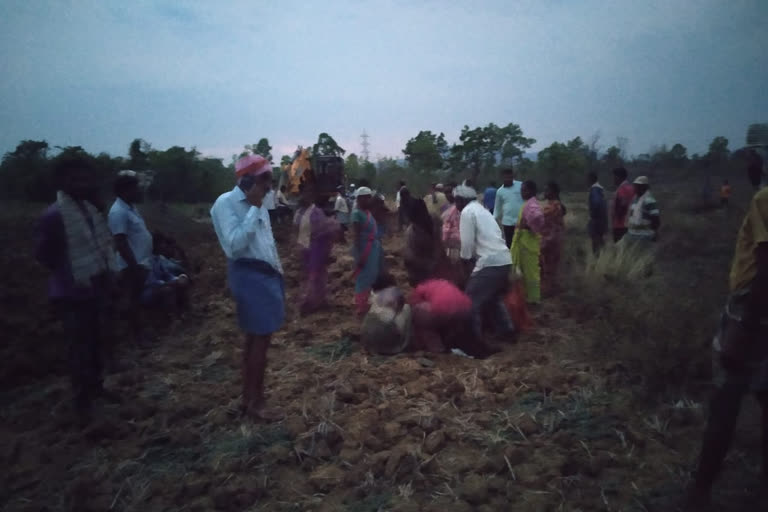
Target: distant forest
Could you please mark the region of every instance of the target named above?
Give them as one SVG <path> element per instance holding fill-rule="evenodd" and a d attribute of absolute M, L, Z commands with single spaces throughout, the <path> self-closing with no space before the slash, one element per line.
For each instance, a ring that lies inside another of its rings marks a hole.
<path fill-rule="evenodd" d="M 406 143 L 403 159 L 385 158 L 370 162 L 340 147 L 330 134 L 321 133 L 311 149 L 312 154 L 344 157 L 348 183 L 364 179 L 383 192 L 392 194 L 400 180 L 405 180 L 416 193 L 424 192 L 432 182 L 460 181 L 471 176 L 481 188 L 499 180 L 499 170 L 513 165 L 518 177 L 540 181 L 557 181 L 565 190 L 583 188 L 587 172 L 596 171 L 607 183 L 611 169 L 624 165 L 633 174 L 719 175 L 739 164 L 742 151 L 730 151 L 728 138 L 718 136 L 710 142 L 707 153 L 688 155 L 687 148 L 680 144 L 662 145 L 645 154 L 630 156 L 626 154 L 628 140 L 621 138 L 608 147 L 603 146 L 597 133 L 585 141 L 580 136 L 565 142 L 555 142 L 539 152 L 535 161 L 525 157 L 526 151 L 537 141 L 526 136 L 517 124 L 498 126 L 492 123 L 486 126 L 462 129 L 457 143 L 449 145 L 443 133 L 421 131 Z M 241 154 L 258 153 L 273 161 L 268 138 L 262 138 L 256 144 L 248 145 L 226 165 L 222 159 L 204 157 L 194 148 L 175 146 L 159 151 L 141 138 L 129 143 L 127 156 L 112 156 L 106 153 L 88 154 L 81 146 L 51 147 L 46 141 L 24 140 L 14 150 L 5 154 L 0 165 L 0 198 L 27 201 L 51 201 L 55 194 L 50 170 L 57 159 L 73 154 L 80 154 L 92 160 L 106 194 L 111 193 L 111 180 L 123 168 L 145 172 L 153 177 L 146 191 L 149 199 L 166 202 L 211 202 L 220 194 L 233 186 L 233 164 Z M 275 163 L 275 173 L 279 177 L 281 165 L 291 162 L 288 156 Z"/>

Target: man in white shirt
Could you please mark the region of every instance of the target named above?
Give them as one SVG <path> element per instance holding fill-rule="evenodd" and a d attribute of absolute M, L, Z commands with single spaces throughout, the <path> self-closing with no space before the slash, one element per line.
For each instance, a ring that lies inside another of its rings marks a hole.
<path fill-rule="evenodd" d="M 218 239 L 228 261 L 228 274 L 229 286 L 236 302 L 239 325 L 245 336 L 245 344 L 243 354 L 243 413 L 254 419 L 274 420 L 281 418 L 281 413 L 266 409 L 264 395 L 264 376 L 267 360 L 267 350 L 273 333 L 281 327 L 284 319 L 284 293 L 283 272 L 272 232 L 268 211 L 264 204 L 264 199 L 271 186 L 271 166 L 262 156 L 249 155 L 236 162 L 237 186 L 231 191 L 221 195 L 211 209 L 211 216 Z"/>
<path fill-rule="evenodd" d="M 348 228 L 350 221 L 350 209 L 346 198 L 344 195 L 344 187 L 340 185 L 337 189 L 337 194 L 334 206 L 334 210 L 336 218 L 342 229 L 342 234 L 345 234 Z"/>
<path fill-rule="evenodd" d="M 466 292 L 472 300 L 472 310 L 475 333 L 478 339 L 482 339 L 482 323 L 483 313 L 487 310 L 495 311 L 498 323 L 497 331 L 503 334 L 510 334 L 515 329 L 503 302 L 503 295 L 508 287 L 508 278 L 512 263 L 510 251 L 507 247 L 500 228 L 493 215 L 478 202 L 476 190 L 464 184 L 455 188 L 453 193 L 457 209 L 461 212 L 459 229 L 461 244 L 460 255 L 471 274 L 466 286 Z"/>
<path fill-rule="evenodd" d="M 276 217 L 277 209 L 276 211 L 277 205 L 275 189 L 277 183 L 273 182 L 271 188 L 266 194 L 263 201 L 263 207 L 267 209 L 270 219 L 271 224 L 275 224 L 277 219 Z"/>
<path fill-rule="evenodd" d="M 126 170 L 119 173 L 114 184 L 114 192 L 117 197 L 108 214 L 108 226 L 114 238 L 114 242 L 117 253 L 117 269 L 120 273 L 120 286 L 125 289 L 130 301 L 128 316 L 136 343 L 142 344 L 146 342 L 146 334 L 143 329 L 140 299 L 151 264 L 153 249 L 152 236 L 135 205 L 143 200 L 137 172 Z"/>

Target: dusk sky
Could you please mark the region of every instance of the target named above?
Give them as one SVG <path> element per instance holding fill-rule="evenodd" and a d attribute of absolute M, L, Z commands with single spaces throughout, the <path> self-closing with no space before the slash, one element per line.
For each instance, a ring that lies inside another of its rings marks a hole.
<path fill-rule="evenodd" d="M 603 148 L 615 143 L 618 136 L 627 137 L 631 154 L 647 152 L 652 145 L 682 143 L 692 152 L 704 152 L 713 136 L 728 136 L 733 150 L 743 144 L 748 123 L 768 121 L 768 0 L 514 1 L 222 1 L 0 0 L 3 14 L 0 20 L 0 152 L 10 151 L 21 139 L 45 139 L 52 145 L 82 145 L 89 151 L 125 155 L 131 140 L 139 136 L 161 150 L 176 144 L 226 159 L 261 137 L 269 137 L 276 162 L 299 144 L 311 145 L 321 131 L 329 132 L 349 152 L 360 152 L 360 133 L 370 133 L 371 155 L 401 157 L 405 142 L 422 130 L 442 131 L 452 143 L 464 125 L 519 123 L 525 134 L 536 139 L 535 152 L 556 141 L 600 133 Z"/>

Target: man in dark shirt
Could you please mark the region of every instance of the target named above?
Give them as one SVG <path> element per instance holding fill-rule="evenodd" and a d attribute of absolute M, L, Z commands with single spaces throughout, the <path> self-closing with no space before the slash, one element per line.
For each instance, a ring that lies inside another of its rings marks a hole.
<path fill-rule="evenodd" d="M 114 250 L 105 219 L 95 206 L 94 168 L 86 157 L 67 157 L 58 162 L 54 171 L 59 190 L 57 201 L 48 207 L 40 220 L 36 253 L 36 259 L 51 271 L 49 282 L 49 297 L 62 323 L 70 346 L 69 359 L 75 410 L 83 424 L 89 421 L 93 398 L 102 397 L 115 401 L 118 397 L 105 391 L 102 384 L 101 325 L 102 312 L 111 292 L 114 263 Z"/>

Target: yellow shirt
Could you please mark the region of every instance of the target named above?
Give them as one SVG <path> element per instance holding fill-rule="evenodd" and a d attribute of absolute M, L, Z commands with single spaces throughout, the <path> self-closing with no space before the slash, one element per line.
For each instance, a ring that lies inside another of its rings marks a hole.
<path fill-rule="evenodd" d="M 739 231 L 730 276 L 731 292 L 747 287 L 755 277 L 757 273 L 757 262 L 755 254 L 755 250 L 760 243 L 768 242 L 768 188 L 763 188 L 754 195 L 747 214 Z"/>

